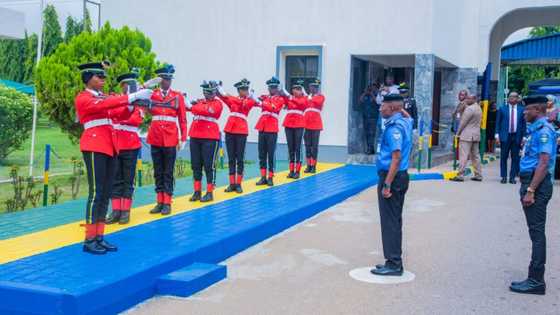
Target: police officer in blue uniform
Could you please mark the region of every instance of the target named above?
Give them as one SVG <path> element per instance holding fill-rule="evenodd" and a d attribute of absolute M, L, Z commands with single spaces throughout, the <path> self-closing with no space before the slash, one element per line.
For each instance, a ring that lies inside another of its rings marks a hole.
<path fill-rule="evenodd" d="M 547 205 L 552 196 L 553 189 L 552 176 L 557 147 L 554 127 L 548 122 L 546 116 L 547 98 L 543 96 L 529 96 L 524 99 L 525 104 L 524 117 L 529 124 L 527 128 L 528 136 L 522 151 L 522 157 L 520 163 L 520 178 L 521 182 L 520 193 L 521 201 L 527 223 L 532 244 L 532 252 L 530 264 L 528 270 L 528 276 L 527 280 L 512 282 L 510 287 L 511 291 L 519 293 L 544 295 L 546 288 L 544 277 L 546 258 L 546 243 L 545 228 L 547 212 Z"/>
<path fill-rule="evenodd" d="M 378 184 L 378 199 L 381 223 L 382 240 L 385 263 L 376 266 L 371 272 L 376 275 L 387 276 L 399 276 L 403 275 L 402 250 L 402 213 L 405 196 L 408 189 L 409 181 L 408 169 L 412 143 L 413 120 L 404 108 L 403 97 L 397 94 L 389 94 L 384 97 L 380 110 L 382 117 L 386 119 L 377 160 L 377 166 L 379 179 Z"/>

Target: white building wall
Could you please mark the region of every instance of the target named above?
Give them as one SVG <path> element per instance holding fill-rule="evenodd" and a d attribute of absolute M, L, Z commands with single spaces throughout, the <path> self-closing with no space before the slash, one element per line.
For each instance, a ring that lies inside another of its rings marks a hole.
<path fill-rule="evenodd" d="M 9 9 L 0 7 L 0 38 L 16 39 L 20 39 L 24 37 L 24 23 L 25 21 L 23 13 Z"/>

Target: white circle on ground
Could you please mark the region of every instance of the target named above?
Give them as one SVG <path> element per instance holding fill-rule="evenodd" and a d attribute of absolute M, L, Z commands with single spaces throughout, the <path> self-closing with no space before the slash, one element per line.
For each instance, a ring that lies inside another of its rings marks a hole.
<path fill-rule="evenodd" d="M 369 271 L 375 267 L 362 267 L 350 271 L 349 274 L 353 279 L 364 282 L 378 284 L 396 284 L 409 282 L 415 280 L 415 275 L 407 270 L 404 271 L 402 276 L 382 276 L 374 275 Z"/>

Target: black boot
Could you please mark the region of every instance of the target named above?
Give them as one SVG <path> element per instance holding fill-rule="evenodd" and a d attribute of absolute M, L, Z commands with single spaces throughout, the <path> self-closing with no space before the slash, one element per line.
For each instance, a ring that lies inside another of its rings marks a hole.
<path fill-rule="evenodd" d="M 106 224 L 113 224 L 119 222 L 122 214 L 122 212 L 120 211 L 113 210 L 109 216 L 108 216 L 106 220 Z"/>
<path fill-rule="evenodd" d="M 546 285 L 544 281 L 540 281 L 530 278 L 526 279 L 526 280 L 518 282 L 513 282 L 509 289 L 513 292 L 525 294 L 531 294 L 544 295 L 546 290 Z"/>
<path fill-rule="evenodd" d="M 315 174 L 316 172 L 316 165 L 313 165 L 311 168 L 310 173 Z"/>
<path fill-rule="evenodd" d="M 189 201 L 193 202 L 201 200 L 201 192 L 199 191 L 195 191 L 189 200 Z"/>
<path fill-rule="evenodd" d="M 391 266 L 387 264 L 383 265 L 377 265 L 376 268 L 371 270 L 370 272 L 375 275 L 382 276 L 402 276 L 403 272 L 403 267 Z"/>
<path fill-rule="evenodd" d="M 103 236 L 97 236 L 95 239 L 95 240 L 99 246 L 103 248 L 107 251 L 114 252 L 118 250 L 118 248 L 114 245 L 111 244 L 104 240 Z"/>
<path fill-rule="evenodd" d="M 163 204 L 159 203 L 152 209 L 151 209 L 149 213 L 152 214 L 157 214 L 161 212 L 162 210 L 162 208 Z"/>
<path fill-rule="evenodd" d="M 236 184 L 235 188 L 235 192 L 239 194 L 243 193 L 243 188 L 242 190 L 241 184 Z"/>
<path fill-rule="evenodd" d="M 124 224 L 128 224 L 130 220 L 130 211 L 122 211 L 119 220 L 119 224 L 124 225 Z"/>
<path fill-rule="evenodd" d="M 264 177 L 261 177 L 259 181 L 255 184 L 258 186 L 265 185 L 267 184 L 267 180 L 266 177 L 262 176 Z"/>
<path fill-rule="evenodd" d="M 288 178 L 292 179 L 296 177 L 293 176 L 295 176 L 295 172 L 294 171 L 290 171 L 287 177 Z"/>
<path fill-rule="evenodd" d="M 294 174 L 292 178 L 295 179 L 299 179 L 300 177 L 300 173 L 298 172 L 294 172 Z"/>
<path fill-rule="evenodd" d="M 212 192 L 208 192 L 199 200 L 202 202 L 208 202 L 213 201 L 213 194 Z"/>
<path fill-rule="evenodd" d="M 171 205 L 169 204 L 163 204 L 161 212 L 162 215 L 169 215 L 171 212 Z"/>
<path fill-rule="evenodd" d="M 227 193 L 231 192 L 236 191 L 236 184 L 229 184 L 227 188 L 223 191 Z"/>
<path fill-rule="evenodd" d="M 273 180 L 272 176 L 271 178 L 270 176 L 267 180 L 267 183 L 266 184 L 271 187 L 272 186 L 274 185 Z"/>
<path fill-rule="evenodd" d="M 312 166 L 311 165 L 307 165 L 305 171 L 304 169 L 304 173 L 310 173 L 312 169 Z"/>
<path fill-rule="evenodd" d="M 95 238 L 91 239 L 86 239 L 83 244 L 83 251 L 89 253 L 93 254 L 98 255 L 106 254 L 107 250 L 103 247 L 99 245 Z"/>

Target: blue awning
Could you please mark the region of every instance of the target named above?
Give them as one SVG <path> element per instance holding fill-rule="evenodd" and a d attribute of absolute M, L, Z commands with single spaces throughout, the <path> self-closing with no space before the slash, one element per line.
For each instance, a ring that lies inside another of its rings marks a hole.
<path fill-rule="evenodd" d="M 34 86 L 30 85 L 26 85 L 21 83 L 9 80 L 0 79 L 0 84 L 17 90 L 20 92 L 30 95 L 34 95 Z"/>
<path fill-rule="evenodd" d="M 560 33 L 535 38 L 532 38 L 516 42 L 502 47 L 501 52 L 501 62 L 504 63 L 535 64 L 556 64 L 560 63 Z"/>

